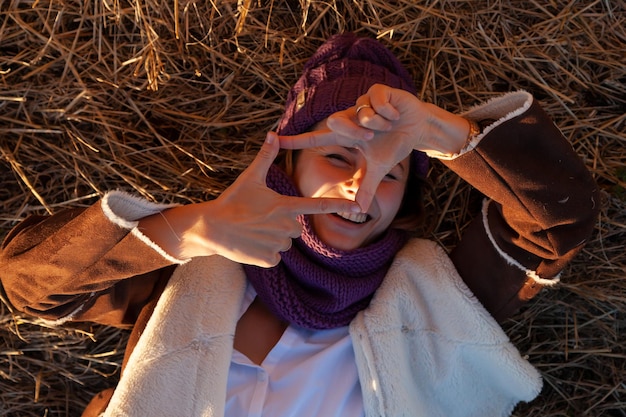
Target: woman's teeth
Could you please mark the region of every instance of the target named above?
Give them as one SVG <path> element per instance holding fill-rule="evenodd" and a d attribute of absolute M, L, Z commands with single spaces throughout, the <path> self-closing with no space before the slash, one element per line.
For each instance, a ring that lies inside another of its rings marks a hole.
<path fill-rule="evenodd" d="M 368 220 L 368 215 L 365 213 L 345 213 L 341 212 L 343 213 L 337 213 L 337 215 L 347 220 L 357 223 L 363 223 Z"/>

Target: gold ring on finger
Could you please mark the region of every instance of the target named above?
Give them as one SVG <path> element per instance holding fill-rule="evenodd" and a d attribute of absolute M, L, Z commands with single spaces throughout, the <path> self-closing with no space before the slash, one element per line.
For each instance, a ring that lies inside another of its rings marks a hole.
<path fill-rule="evenodd" d="M 371 105 L 367 104 L 361 104 L 363 105 L 359 105 L 356 109 L 356 116 L 358 117 L 359 112 L 364 109 L 367 108 L 371 108 Z"/>

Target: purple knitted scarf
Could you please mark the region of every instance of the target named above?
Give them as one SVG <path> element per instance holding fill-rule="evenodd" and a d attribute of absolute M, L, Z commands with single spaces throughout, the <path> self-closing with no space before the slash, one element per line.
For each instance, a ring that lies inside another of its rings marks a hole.
<path fill-rule="evenodd" d="M 298 220 L 303 226 L 303 232 L 300 238 L 294 239 L 292 247 L 289 251 L 282 253 L 282 261 L 274 268 L 262 268 L 248 265 L 244 266 L 247 277 L 266 306 L 278 317 L 292 324 L 311 329 L 329 329 L 348 325 L 358 312 L 367 307 L 374 293 L 380 285 L 395 255 L 407 241 L 407 234 L 398 230 L 390 229 L 377 241 L 365 247 L 350 251 L 340 251 L 326 245 L 315 235 L 307 216 L 299 216 Z M 293 196 L 299 195 L 294 184 L 287 174 L 276 166 L 272 166 L 267 177 L 267 186 L 281 194 Z"/>

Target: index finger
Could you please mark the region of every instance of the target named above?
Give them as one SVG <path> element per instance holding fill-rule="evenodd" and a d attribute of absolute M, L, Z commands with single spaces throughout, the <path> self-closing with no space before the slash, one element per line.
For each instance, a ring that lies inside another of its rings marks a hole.
<path fill-rule="evenodd" d="M 356 127 L 348 131 L 349 134 L 344 134 L 328 129 L 318 130 L 307 132 L 301 134 L 289 136 L 279 136 L 280 147 L 284 149 L 301 149 L 318 147 L 332 145 L 337 145 L 349 147 L 357 147 L 358 143 L 363 140 L 370 140 L 373 136 L 373 131 L 362 127 Z M 345 128 L 342 132 L 346 132 Z"/>
<path fill-rule="evenodd" d="M 375 195 L 378 187 L 388 171 L 386 168 L 374 166 L 367 170 L 360 185 L 356 195 L 356 201 L 364 212 L 368 211 Z"/>
<path fill-rule="evenodd" d="M 288 201 L 291 213 L 295 215 L 306 214 L 348 213 L 347 212 L 357 213 L 361 212 L 360 206 L 355 202 L 350 200 L 339 198 L 325 198 L 303 197 L 298 197 L 288 196 L 290 197 L 285 197 Z"/>
<path fill-rule="evenodd" d="M 330 130 L 317 130 L 296 135 L 288 136 L 279 136 L 280 147 L 284 149 L 303 149 L 329 145 L 337 143 L 339 139 L 337 134 Z"/>

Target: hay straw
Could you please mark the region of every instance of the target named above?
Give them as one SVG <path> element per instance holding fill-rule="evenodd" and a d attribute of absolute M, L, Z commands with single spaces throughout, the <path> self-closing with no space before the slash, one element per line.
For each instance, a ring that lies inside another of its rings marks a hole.
<path fill-rule="evenodd" d="M 585 2 L 565 1 L 445 0 L 425 2 L 402 0 L 269 1 L 85 1 L 4 1 L 0 9 L 0 211 L 0 237 L 27 215 L 92 204 L 105 190 L 121 188 L 155 201 L 188 203 L 216 197 L 252 159 L 266 131 L 275 126 L 287 92 L 308 56 L 331 34 L 347 30 L 381 39 L 401 58 L 418 84 L 421 98 L 456 112 L 506 91 L 525 89 L 537 96 L 586 163 L 603 190 L 602 213 L 590 242 L 563 274 L 563 286 L 545 292 L 504 326 L 513 341 L 540 369 L 546 384 L 539 399 L 517 408 L 515 416 L 626 416 L 626 253 L 626 134 L 626 23 L 624 3 L 602 0 Z M 127 331 L 83 324 L 70 328 L 52 328 L 10 310 L 0 302 L 0 416 L 78 415 L 93 394 L 116 383 Z M 435 191 L 430 202 L 436 228 L 430 237 L 451 248 L 479 207 L 480 195 L 435 162 L 429 174 Z"/>

